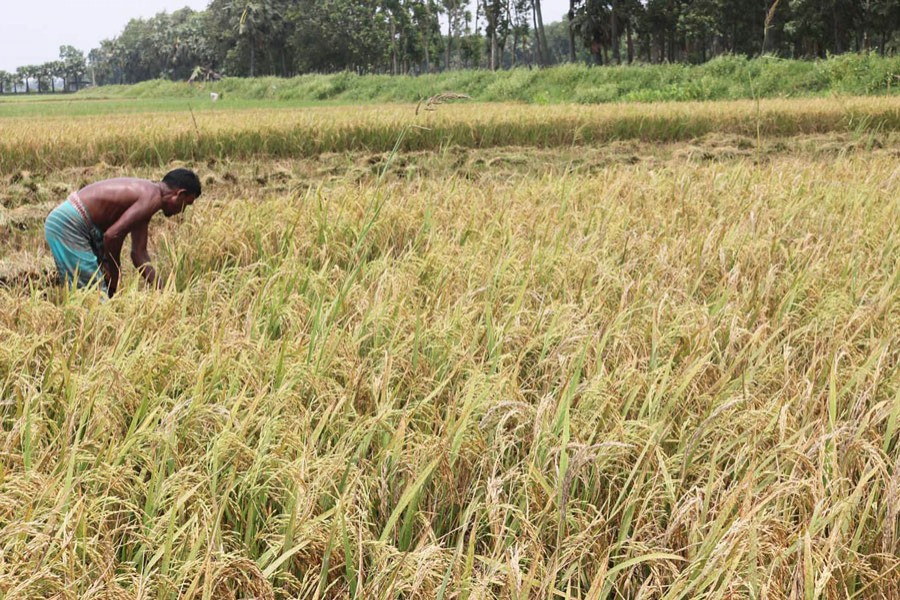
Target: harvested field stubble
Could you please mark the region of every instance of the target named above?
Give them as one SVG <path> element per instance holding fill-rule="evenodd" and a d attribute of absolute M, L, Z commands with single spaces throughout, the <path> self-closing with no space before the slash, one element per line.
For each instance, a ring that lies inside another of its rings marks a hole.
<path fill-rule="evenodd" d="M 309 162 L 216 164 L 204 173 L 217 180 L 182 223 L 153 222 L 155 252 L 169 286 L 159 294 L 143 290 L 132 273 L 118 297 L 104 304 L 88 291 L 45 295 L 39 288 L 0 287 L 0 593 L 12 598 L 204 597 L 517 598 L 561 596 L 599 598 L 884 598 L 899 586 L 900 444 L 900 177 L 893 139 L 885 134 L 880 148 L 785 152 L 746 155 L 744 138 L 694 140 L 694 148 L 729 148 L 712 160 L 682 148 L 617 147 L 613 159 L 575 150 L 537 151 L 519 148 L 491 155 L 393 156 L 388 177 L 378 177 L 388 157 L 348 157 L 341 178 L 340 156 Z"/>

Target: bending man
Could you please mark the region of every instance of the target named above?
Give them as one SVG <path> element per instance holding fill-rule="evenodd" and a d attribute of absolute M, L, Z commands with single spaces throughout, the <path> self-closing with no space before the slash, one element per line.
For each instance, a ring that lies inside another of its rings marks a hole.
<path fill-rule="evenodd" d="M 162 211 L 166 217 L 178 215 L 201 195 L 201 185 L 196 173 L 186 169 L 177 169 L 168 173 L 161 182 L 132 178 L 116 178 L 93 183 L 70 195 L 68 199 L 50 213 L 45 224 L 45 234 L 61 278 L 65 283 L 79 287 L 98 285 L 112 297 L 117 290 L 120 276 L 120 254 L 125 237 L 130 233 L 132 241 L 131 257 L 135 266 L 150 285 L 158 285 L 156 273 L 151 264 L 147 247 L 149 222 L 155 213 Z"/>

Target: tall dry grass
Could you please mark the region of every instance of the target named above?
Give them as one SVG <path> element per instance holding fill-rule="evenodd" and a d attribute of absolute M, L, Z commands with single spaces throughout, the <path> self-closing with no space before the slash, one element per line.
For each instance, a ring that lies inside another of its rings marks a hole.
<path fill-rule="evenodd" d="M 134 276 L 114 300 L 102 304 L 92 293 L 0 288 L 0 467 L 0 591 L 7 598 L 290 598 L 885 598 L 900 586 L 898 543 L 900 504 L 900 211 L 896 155 L 889 152 L 774 156 L 761 165 L 748 158 L 611 164 L 591 172 L 486 170 L 478 175 L 334 180 L 276 193 L 251 186 L 212 189 L 182 224 L 154 223 L 155 250 L 169 286 L 159 294 L 143 290 Z"/>

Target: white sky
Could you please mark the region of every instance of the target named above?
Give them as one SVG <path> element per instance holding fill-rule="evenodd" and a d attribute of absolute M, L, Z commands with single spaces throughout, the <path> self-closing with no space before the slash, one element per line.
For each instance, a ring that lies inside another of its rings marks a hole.
<path fill-rule="evenodd" d="M 71 45 L 87 53 L 99 44 L 100 40 L 117 36 L 131 18 L 150 17 L 161 11 L 171 12 L 185 6 L 198 10 L 206 8 L 209 0 L 1 0 L 0 5 L 0 70 L 14 71 L 18 66 L 44 63 L 58 58 L 60 45 Z M 545 24 L 559 20 L 568 9 L 569 0 L 541 0 Z"/>
<path fill-rule="evenodd" d="M 117 36 L 131 18 L 150 17 L 162 11 L 170 12 L 186 6 L 197 10 L 204 9 L 208 4 L 208 0 L 0 0 L 0 70 L 13 71 L 19 66 L 42 63 L 58 59 L 60 45 L 71 45 L 87 53 L 99 44 L 100 40 Z"/>
<path fill-rule="evenodd" d="M 541 4 L 543 17 L 545 25 L 557 21 L 562 20 L 564 15 L 566 15 L 569 9 L 569 0 L 542 0 Z"/>

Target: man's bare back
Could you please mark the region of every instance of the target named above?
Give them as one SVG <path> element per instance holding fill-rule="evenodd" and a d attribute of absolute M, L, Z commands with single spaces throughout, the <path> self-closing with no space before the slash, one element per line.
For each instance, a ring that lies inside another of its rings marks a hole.
<path fill-rule="evenodd" d="M 127 210 L 137 203 L 145 201 L 148 209 L 155 208 L 154 212 L 161 210 L 162 184 L 138 178 L 115 178 L 90 184 L 78 191 L 78 195 L 92 218 L 94 224 L 104 232 L 117 222 Z"/>
<path fill-rule="evenodd" d="M 146 281 L 152 285 L 158 284 L 155 271 L 150 264 L 150 258 L 147 248 L 149 222 L 154 214 L 161 211 L 168 217 L 179 214 L 194 202 L 201 192 L 199 179 L 193 172 L 185 169 L 176 169 L 165 176 L 160 183 L 136 178 L 116 178 L 93 183 L 76 192 L 67 202 L 73 203 L 86 221 L 102 233 L 102 248 L 94 250 L 102 269 L 110 297 L 114 294 L 119 284 L 121 250 L 125 237 L 130 234 L 132 238 L 131 259 Z M 48 232 L 48 239 L 61 275 L 71 281 L 72 264 L 81 269 L 98 269 L 96 264 L 80 264 L 72 259 L 72 253 L 66 253 L 66 245 L 59 240 L 52 240 Z M 70 246 L 78 243 L 67 240 Z M 57 216 L 57 221 L 65 217 Z"/>

